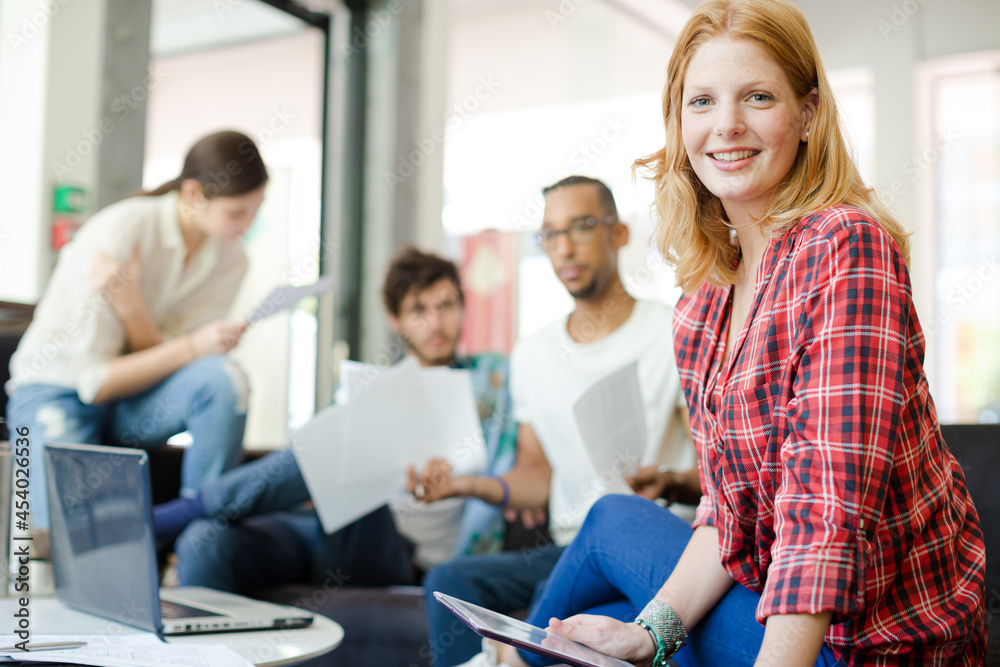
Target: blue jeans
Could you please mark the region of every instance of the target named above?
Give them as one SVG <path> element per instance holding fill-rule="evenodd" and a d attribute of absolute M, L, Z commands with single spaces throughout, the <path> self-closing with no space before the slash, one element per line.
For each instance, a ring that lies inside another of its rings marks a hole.
<path fill-rule="evenodd" d="M 244 592 L 291 583 L 320 584 L 328 591 L 344 585 L 359 586 L 407 585 L 415 583 L 412 563 L 413 545 L 397 532 L 390 509 L 384 506 L 334 533 L 326 535 L 314 510 L 300 508 L 310 495 L 291 450 L 282 450 L 243 465 L 200 487 L 204 507 L 209 518 L 197 520 L 186 528 L 175 545 L 179 583 L 188 586 L 204 586 L 232 592 Z"/>
<path fill-rule="evenodd" d="M 449 610 L 434 599 L 433 592 L 438 591 L 502 613 L 508 613 L 527 608 L 540 592 L 565 547 L 545 545 L 539 547 L 493 554 L 461 557 L 431 569 L 424 581 L 429 634 L 429 646 L 433 664 L 437 667 L 451 667 L 467 661 L 481 651 L 481 637 L 466 626 Z"/>
<path fill-rule="evenodd" d="M 671 573 L 692 534 L 692 526 L 646 499 L 630 496 L 610 495 L 594 504 L 579 534 L 559 560 L 528 620 L 533 625 L 545 627 L 552 616 L 562 619 L 580 613 L 597 613 L 630 623 L 655 595 Z M 736 583 L 688 635 L 688 644 L 672 658 L 680 665 L 699 667 L 753 665 L 763 639 L 764 627 L 755 620 L 755 610 L 761 596 Z M 838 664 L 829 646 L 824 646 L 816 663 L 817 667 L 831 667 Z M 521 650 L 520 655 L 528 664 L 537 666 L 554 664 L 539 656 Z"/>
<path fill-rule="evenodd" d="M 135 396 L 99 405 L 82 403 L 74 389 L 48 385 L 25 385 L 17 388 L 9 398 L 7 413 L 10 430 L 26 426 L 30 429 L 31 486 L 29 491 L 32 523 L 35 528 L 48 529 L 49 517 L 43 449 L 46 442 L 66 442 L 148 448 L 162 446 L 170 436 L 188 430 L 194 440 L 184 457 L 182 465 L 182 493 L 192 494 L 202 481 L 216 478 L 239 462 L 246 421 L 247 385 L 242 369 L 224 356 L 201 357 L 181 368 L 159 384 Z"/>

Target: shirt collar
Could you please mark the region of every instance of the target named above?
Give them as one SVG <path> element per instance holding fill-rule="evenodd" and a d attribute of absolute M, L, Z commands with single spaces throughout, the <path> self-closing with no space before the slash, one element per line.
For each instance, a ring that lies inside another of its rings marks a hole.
<path fill-rule="evenodd" d="M 463 357 L 455 354 L 451 362 L 443 366 L 436 366 L 439 368 L 447 367 L 453 369 L 467 369 L 473 366 L 471 357 Z M 400 359 L 400 363 L 412 355 L 406 354 Z"/>
<path fill-rule="evenodd" d="M 161 241 L 164 248 L 183 251 L 186 255 L 187 251 L 181 231 L 179 219 L 177 215 L 177 206 L 178 194 L 174 190 L 162 196 L 161 213 L 159 220 Z M 201 245 L 188 263 L 189 270 L 194 278 L 201 280 L 206 278 L 217 261 L 219 249 L 219 240 L 206 236 Z"/>

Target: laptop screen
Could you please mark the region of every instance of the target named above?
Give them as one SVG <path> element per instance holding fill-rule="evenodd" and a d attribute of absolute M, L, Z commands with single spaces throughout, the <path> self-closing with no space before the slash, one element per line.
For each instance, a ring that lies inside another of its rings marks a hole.
<path fill-rule="evenodd" d="M 143 451 L 87 445 L 47 444 L 45 448 L 51 518 L 50 536 L 56 597 L 65 605 L 120 623 L 156 632 L 160 627 L 160 610 L 154 537 L 152 533 L 150 486 L 148 476 L 148 455 Z"/>

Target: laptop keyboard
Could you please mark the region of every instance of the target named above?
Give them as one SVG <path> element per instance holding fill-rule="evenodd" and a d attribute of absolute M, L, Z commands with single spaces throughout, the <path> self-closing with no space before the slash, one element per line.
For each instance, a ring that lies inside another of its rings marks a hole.
<path fill-rule="evenodd" d="M 220 616 L 222 615 L 202 609 L 166 600 L 161 600 L 161 617 L 165 619 L 170 619 L 194 617 L 203 617 Z"/>

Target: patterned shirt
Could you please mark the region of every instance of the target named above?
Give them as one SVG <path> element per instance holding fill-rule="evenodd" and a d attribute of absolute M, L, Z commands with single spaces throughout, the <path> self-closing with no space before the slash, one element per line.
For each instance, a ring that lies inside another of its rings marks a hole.
<path fill-rule="evenodd" d="M 674 312 L 675 350 L 699 455 L 703 497 L 694 525 L 717 526 L 722 565 L 737 582 L 762 595 L 755 615 L 761 623 L 770 615 L 834 612 L 825 641 L 845 665 L 978 665 L 985 657 L 984 546 L 978 515 L 969 495 L 962 470 L 942 440 L 923 368 L 924 338 L 914 310 L 908 273 L 895 241 L 870 216 L 854 208 L 836 207 L 811 216 L 772 240 L 761 261 L 750 316 L 722 365 L 730 318 L 730 288 L 707 285 L 682 298 Z"/>
<path fill-rule="evenodd" d="M 511 470 L 515 462 L 518 425 L 512 416 L 512 403 L 508 385 L 510 365 L 508 357 L 498 353 L 482 353 L 457 358 L 452 367 L 470 370 L 474 394 L 482 426 L 488 460 L 480 474 L 492 476 L 501 475 Z M 466 500 L 461 526 L 454 556 L 469 555 L 499 551 L 503 544 L 505 529 L 504 515 L 499 507 L 471 498 Z"/>

